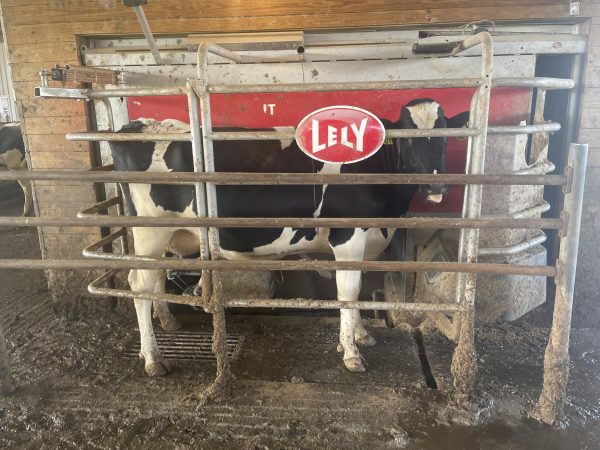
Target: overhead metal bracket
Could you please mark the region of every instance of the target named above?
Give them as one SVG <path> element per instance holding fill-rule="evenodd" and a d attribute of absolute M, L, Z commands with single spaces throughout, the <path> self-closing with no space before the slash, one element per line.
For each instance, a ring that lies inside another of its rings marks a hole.
<path fill-rule="evenodd" d="M 581 2 L 579 1 L 570 1 L 570 15 L 572 16 L 576 16 L 580 15 L 580 10 Z"/>
<path fill-rule="evenodd" d="M 139 22 L 156 64 L 163 64 L 163 60 L 158 49 L 157 45 L 144 12 L 141 6 L 149 2 L 146 0 L 123 0 L 123 5 L 127 7 L 133 7 L 136 15 Z"/>

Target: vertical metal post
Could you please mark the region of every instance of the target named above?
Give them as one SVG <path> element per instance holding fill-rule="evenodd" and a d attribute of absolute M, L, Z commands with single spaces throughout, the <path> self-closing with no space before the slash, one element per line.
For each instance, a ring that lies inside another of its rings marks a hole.
<path fill-rule="evenodd" d="M 227 393 L 229 382 L 232 377 L 227 353 L 225 308 L 220 273 L 212 270 L 212 298 L 209 304 L 209 311 L 212 315 L 213 321 L 213 330 L 212 349 L 217 359 L 216 376 L 214 383 L 203 393 L 203 401 L 213 398 L 220 397 Z M 214 172 L 214 152 L 212 135 L 212 122 L 210 104 L 210 98 L 208 90 L 208 58 L 209 44 L 205 42 L 198 47 L 198 80 L 195 84 L 190 83 L 195 93 L 199 97 L 202 127 L 202 137 L 204 161 L 204 168 L 206 172 Z M 208 217 L 218 217 L 216 187 L 214 183 L 206 183 L 206 202 Z M 220 251 L 218 228 L 210 227 L 208 231 L 209 250 L 211 259 L 219 259 Z"/>
<path fill-rule="evenodd" d="M 548 424 L 554 424 L 562 418 L 569 372 L 569 364 L 570 360 L 568 352 L 578 249 L 588 149 L 588 144 L 571 144 L 569 149 L 568 166 L 572 171 L 572 178 L 571 185 L 565 187 L 564 205 L 563 212 L 567 220 L 567 227 L 565 232 L 561 232 L 560 249 L 557 265 L 556 289 L 552 327 L 544 359 L 544 368 L 543 387 L 537 406 L 532 415 L 539 420 Z"/>
<path fill-rule="evenodd" d="M 198 96 L 188 81 L 187 86 L 187 92 L 189 116 L 192 148 L 194 164 L 194 172 L 199 173 L 204 172 L 204 162 L 200 124 L 200 116 L 198 108 Z M 198 181 L 195 185 L 195 192 L 197 213 L 199 217 L 207 217 L 206 195 L 204 183 Z M 211 272 L 203 269 L 201 279 L 202 297 L 202 304 L 207 305 L 212 294 Z M 208 244 L 208 233 L 205 227 L 200 229 L 199 237 L 200 241 L 200 259 L 205 260 L 210 259 L 210 254 Z"/>
<path fill-rule="evenodd" d="M 476 274 L 460 274 L 457 281 L 456 300 L 461 306 L 460 331 L 458 337 L 458 344 L 453 356 L 451 370 L 453 376 L 455 401 L 460 405 L 468 404 L 470 391 L 474 382 L 477 369 L 474 342 L 474 326 Z M 491 36 L 487 33 L 480 33 L 476 35 L 480 40 L 482 47 L 482 69 L 481 76 L 483 83 L 476 91 L 474 101 L 471 106 L 472 126 L 480 130 L 480 134 L 469 139 L 467 174 L 483 174 L 484 168 L 492 74 L 493 54 L 493 45 Z M 460 235 L 458 261 L 472 263 L 477 262 L 479 243 L 479 229 L 462 229 Z M 481 213 L 482 185 L 470 185 L 465 190 L 462 216 L 466 218 L 479 218 Z"/>

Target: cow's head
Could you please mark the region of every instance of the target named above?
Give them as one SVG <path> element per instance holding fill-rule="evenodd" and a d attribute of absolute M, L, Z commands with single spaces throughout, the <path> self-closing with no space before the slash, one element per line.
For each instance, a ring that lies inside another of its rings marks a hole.
<path fill-rule="evenodd" d="M 436 138 L 407 138 L 399 139 L 399 150 L 404 172 L 408 173 L 429 174 L 445 174 L 445 154 L 447 142 L 447 138 L 443 137 Z M 443 110 L 435 100 L 429 99 L 416 99 L 402 107 L 400 118 L 400 129 L 422 129 L 447 128 Z M 419 185 L 419 191 L 425 196 L 427 200 L 439 204 L 447 190 L 447 186 L 440 184 Z"/>

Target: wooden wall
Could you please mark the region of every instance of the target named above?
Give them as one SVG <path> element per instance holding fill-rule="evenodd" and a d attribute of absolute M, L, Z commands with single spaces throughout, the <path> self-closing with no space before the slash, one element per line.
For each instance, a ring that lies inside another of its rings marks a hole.
<path fill-rule="evenodd" d="M 140 28 L 132 9 L 124 7 L 119 0 L 0 0 L 4 35 L 8 50 L 18 109 L 20 113 L 33 169 L 79 169 L 91 167 L 92 159 L 89 144 L 66 142 L 64 133 L 87 130 L 89 121 L 85 104 L 66 100 L 34 100 L 33 89 L 39 82 L 38 73 L 41 67 L 51 68 L 55 63 L 78 63 L 78 36 L 109 35 L 140 35 Z M 205 32 L 227 32 L 385 26 L 457 22 L 462 23 L 480 20 L 523 20 L 564 18 L 569 17 L 569 1 L 563 0 L 411 0 L 366 0 L 353 2 L 341 0 L 260 0 L 256 1 L 220 0 L 185 2 L 173 0 L 152 0 L 144 8 L 152 29 L 156 34 L 179 34 Z M 71 216 L 79 209 L 95 202 L 96 196 L 92 186 L 74 183 L 65 185 L 49 182 L 38 182 L 35 189 L 39 214 Z M 46 227 L 39 233 L 44 258 L 78 257 L 83 244 L 97 238 L 97 232 L 83 229 Z M 600 108 L 596 95 L 586 101 Z"/>
<path fill-rule="evenodd" d="M 589 34 L 589 45 L 585 75 L 579 141 L 590 145 L 589 151 L 585 190 L 584 207 L 580 240 L 577 277 L 575 295 L 574 323 L 579 326 L 600 326 L 600 272 L 598 268 L 600 255 L 600 0 L 588 0 L 583 3 L 582 13 L 586 16 L 592 17 L 586 29 Z"/>

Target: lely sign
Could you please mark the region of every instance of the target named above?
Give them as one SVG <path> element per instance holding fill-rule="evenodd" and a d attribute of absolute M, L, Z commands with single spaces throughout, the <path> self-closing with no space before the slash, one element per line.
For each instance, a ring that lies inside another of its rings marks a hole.
<path fill-rule="evenodd" d="M 378 151 L 385 139 L 385 128 L 379 119 L 371 113 L 363 109 L 350 106 L 331 106 L 314 111 L 302 119 L 296 130 L 296 141 L 301 150 L 311 157 L 322 162 L 335 163 L 353 163 L 366 159 Z"/>

